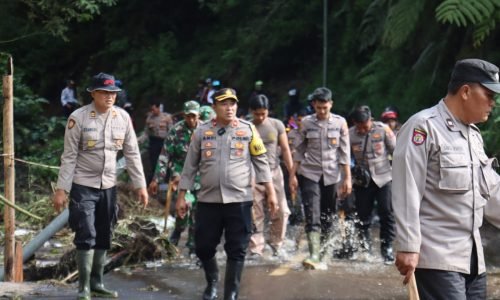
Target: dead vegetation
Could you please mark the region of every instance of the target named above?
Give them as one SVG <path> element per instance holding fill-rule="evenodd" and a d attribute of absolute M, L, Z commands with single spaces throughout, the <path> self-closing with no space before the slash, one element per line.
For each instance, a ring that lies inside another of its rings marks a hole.
<path fill-rule="evenodd" d="M 168 239 L 168 232 L 162 232 L 164 219 L 162 205 L 154 199 L 150 199 L 150 205 L 145 209 L 139 205 L 135 197 L 135 193 L 126 185 L 118 185 L 119 219 L 115 228 L 112 247 L 108 252 L 108 263 L 105 272 L 124 265 L 131 265 L 154 260 L 169 260 L 177 256 L 178 250 Z M 76 251 L 72 243 L 74 235 L 67 225 L 53 237 L 48 244 L 36 252 L 34 256 L 25 264 L 24 277 L 26 281 L 53 280 L 64 282 L 72 282 L 77 279 L 76 264 Z M 30 239 L 45 227 L 54 217 L 51 200 L 48 196 L 43 198 L 27 207 L 30 211 L 34 211 L 46 221 L 29 223 L 23 220 L 16 226 L 33 230 L 33 234 L 26 235 L 23 239 L 23 244 L 28 243 Z M 45 264 L 39 262 L 50 262 Z"/>

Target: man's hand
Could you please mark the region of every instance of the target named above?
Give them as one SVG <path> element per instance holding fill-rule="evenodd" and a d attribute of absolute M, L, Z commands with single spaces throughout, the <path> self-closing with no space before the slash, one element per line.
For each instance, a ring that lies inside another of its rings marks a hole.
<path fill-rule="evenodd" d="M 172 186 L 172 191 L 177 191 L 177 188 L 180 181 L 180 176 L 176 176 L 172 177 L 169 184 L 173 185 Z"/>
<path fill-rule="evenodd" d="M 298 181 L 296 176 L 294 175 L 290 175 L 289 178 L 289 183 L 290 193 L 292 194 L 296 194 L 298 189 Z"/>
<path fill-rule="evenodd" d="M 66 208 L 67 201 L 67 197 L 66 192 L 62 189 L 57 189 L 53 197 L 53 205 L 56 212 L 60 213 L 65 206 Z"/>
<path fill-rule="evenodd" d="M 158 191 L 158 182 L 154 179 L 153 179 L 148 187 L 149 194 L 150 192 L 151 194 L 152 195 L 156 195 Z"/>
<path fill-rule="evenodd" d="M 176 201 L 176 212 L 178 217 L 182 219 L 184 219 L 187 213 L 188 208 L 186 203 L 185 198 L 186 190 L 180 190 L 178 193 L 178 195 Z"/>
<path fill-rule="evenodd" d="M 146 188 L 144 187 L 136 190 L 138 199 L 140 203 L 142 203 L 144 208 L 146 208 L 148 204 L 148 193 Z"/>
<path fill-rule="evenodd" d="M 267 194 L 267 202 L 270 213 L 273 216 L 278 212 L 279 208 L 275 193 L 272 193 L 272 195 Z"/>
<path fill-rule="evenodd" d="M 414 272 L 419 260 L 419 253 L 409 252 L 397 252 L 395 264 L 397 268 L 401 275 L 405 276 L 403 283 L 405 285 L 409 282 L 410 278 Z"/>
<path fill-rule="evenodd" d="M 345 178 L 344 179 L 342 183 L 340 191 L 341 195 L 340 196 L 341 198 L 345 198 L 352 193 L 352 185 L 351 178 L 350 176 Z"/>
<path fill-rule="evenodd" d="M 279 208 L 279 207 L 276 196 L 273 183 L 271 182 L 267 182 L 263 183 L 264 187 L 265 185 L 268 208 L 270 212 L 271 216 L 273 216 L 278 212 Z"/>

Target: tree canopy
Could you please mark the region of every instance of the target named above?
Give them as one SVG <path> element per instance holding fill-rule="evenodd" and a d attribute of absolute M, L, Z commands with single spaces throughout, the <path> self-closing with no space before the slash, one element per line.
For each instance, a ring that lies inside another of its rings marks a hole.
<path fill-rule="evenodd" d="M 102 71 L 114 74 L 122 81 L 136 107 L 144 107 L 152 98 L 164 101 L 167 111 L 179 111 L 182 102 L 194 97 L 198 78 L 212 77 L 237 90 L 245 105 L 254 81 L 262 80 L 279 108 L 287 98 L 287 89 L 292 86 L 300 88 L 302 100 L 316 87 L 322 85 L 323 17 L 323 2 L 294 0 L 149 0 L 77 0 L 64 3 L 54 0 L 0 1 L 0 52 L 14 56 L 18 78 L 38 95 L 48 99 L 56 108 L 64 80 L 71 77 L 77 81 L 82 95 L 91 75 Z M 499 64 L 500 54 L 496 49 L 499 33 L 497 24 L 500 19 L 500 0 L 417 0 L 357 0 L 328 1 L 328 69 L 327 86 L 334 91 L 335 110 L 345 113 L 358 104 L 368 104 L 377 117 L 386 105 L 397 105 L 404 117 L 435 103 L 444 95 L 451 70 L 456 60 L 467 57 L 479 57 Z"/>

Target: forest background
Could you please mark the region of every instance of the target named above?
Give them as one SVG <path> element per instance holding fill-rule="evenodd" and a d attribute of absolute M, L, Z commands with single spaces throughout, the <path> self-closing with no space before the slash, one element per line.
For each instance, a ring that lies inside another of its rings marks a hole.
<path fill-rule="evenodd" d="M 15 125 L 16 157 L 51 165 L 59 165 L 65 122 L 60 109 L 60 93 L 65 85 L 64 80 L 70 78 L 77 82 L 80 98 L 85 104 L 91 100 L 85 91 L 91 76 L 101 71 L 113 74 L 122 81 L 135 108 L 135 117 L 140 132 L 150 100 L 161 100 L 169 112 L 180 111 L 183 102 L 195 97 L 198 79 L 209 77 L 219 79 L 223 85 L 235 88 L 242 100 L 240 105 L 246 106 L 254 81 L 261 80 L 280 114 L 290 87 L 298 87 L 304 106 L 308 94 L 315 88 L 323 85 L 323 25 L 324 1 L 284 0 L 85 0 L 59 1 L 55 0 L 0 0 L 0 70 L 4 73 L 8 55 L 13 56 L 15 67 Z M 500 0 L 344 0 L 327 2 L 327 86 L 334 91 L 334 112 L 345 114 L 358 104 L 368 104 L 377 118 L 387 105 L 395 105 L 399 108 L 402 120 L 421 109 L 434 105 L 445 93 L 451 70 L 456 60 L 475 56 L 500 65 L 499 36 Z M 499 118 L 496 112 L 488 123 L 481 125 L 488 153 L 496 156 L 500 150 Z M 27 183 L 44 185 L 58 174 L 53 169 L 28 169 Z"/>

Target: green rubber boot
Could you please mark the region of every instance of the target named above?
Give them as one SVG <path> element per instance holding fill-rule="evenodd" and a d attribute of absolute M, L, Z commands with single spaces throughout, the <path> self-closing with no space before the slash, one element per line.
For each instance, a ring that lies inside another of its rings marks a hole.
<path fill-rule="evenodd" d="M 94 256 L 91 273 L 90 280 L 90 289 L 92 296 L 103 298 L 118 298 L 118 291 L 109 290 L 104 287 L 103 280 L 104 269 L 106 262 L 106 250 L 94 250 Z"/>
<path fill-rule="evenodd" d="M 90 276 L 94 251 L 92 250 L 77 250 L 77 264 L 79 275 L 78 300 L 91 300 L 90 285 Z"/>
<path fill-rule="evenodd" d="M 319 254 L 321 245 L 320 242 L 320 233 L 318 232 L 309 232 L 307 235 L 309 247 L 310 256 L 303 261 L 303 266 L 308 269 L 317 269 L 318 267 L 321 263 Z"/>

